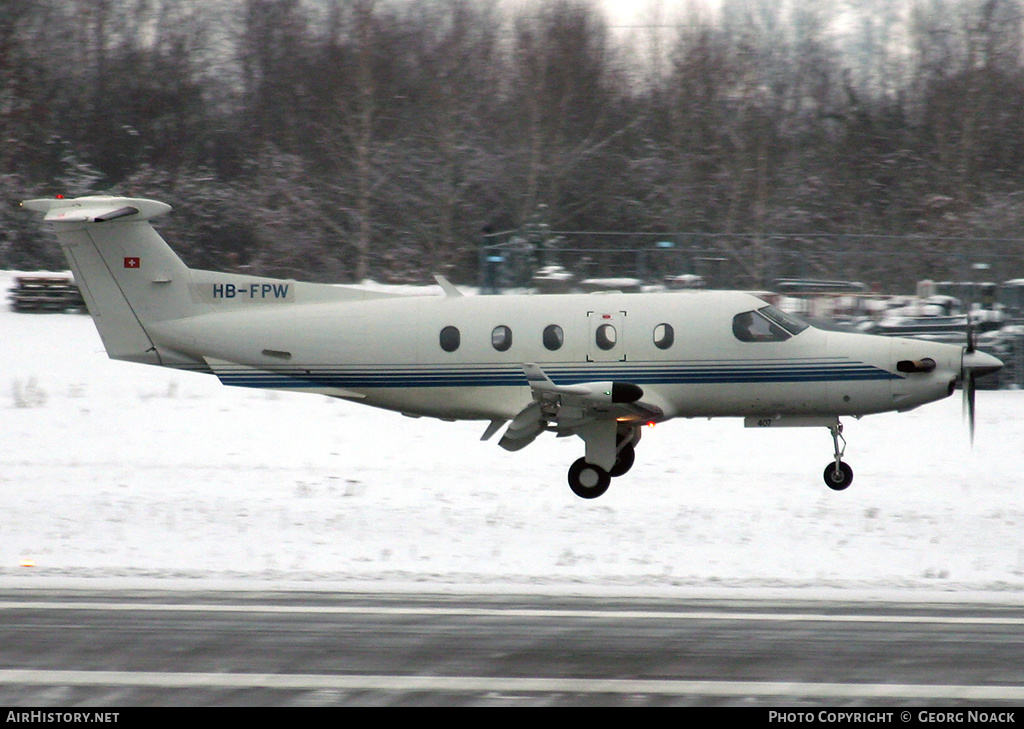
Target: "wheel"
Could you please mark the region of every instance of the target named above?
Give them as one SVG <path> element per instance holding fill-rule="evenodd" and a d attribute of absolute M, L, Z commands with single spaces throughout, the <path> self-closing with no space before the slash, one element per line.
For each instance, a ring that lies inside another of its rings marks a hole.
<path fill-rule="evenodd" d="M 609 476 L 614 478 L 624 475 L 631 469 L 634 464 L 635 458 L 635 448 L 631 445 L 626 446 L 618 453 L 615 464 L 609 472 Z"/>
<path fill-rule="evenodd" d="M 837 464 L 831 463 L 827 466 L 823 474 L 826 485 L 833 490 L 838 491 L 844 490 L 852 483 L 853 477 L 853 470 L 846 462 L 840 462 L 837 469 Z"/>
<path fill-rule="evenodd" d="M 577 496 L 587 499 L 592 499 L 601 496 L 609 488 L 611 477 L 608 472 L 601 468 L 586 462 L 584 458 L 580 458 L 569 467 L 568 480 L 571 489 Z"/>

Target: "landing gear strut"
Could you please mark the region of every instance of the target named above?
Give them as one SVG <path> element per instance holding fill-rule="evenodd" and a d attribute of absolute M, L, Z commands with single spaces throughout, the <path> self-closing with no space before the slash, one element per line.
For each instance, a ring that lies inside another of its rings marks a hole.
<path fill-rule="evenodd" d="M 846 442 L 842 435 L 842 424 L 838 422 L 829 427 L 833 438 L 835 451 L 834 462 L 829 464 L 826 468 L 823 475 L 826 485 L 833 490 L 840 491 L 846 489 L 853 481 L 853 470 L 848 464 L 842 461 L 846 446 Z"/>

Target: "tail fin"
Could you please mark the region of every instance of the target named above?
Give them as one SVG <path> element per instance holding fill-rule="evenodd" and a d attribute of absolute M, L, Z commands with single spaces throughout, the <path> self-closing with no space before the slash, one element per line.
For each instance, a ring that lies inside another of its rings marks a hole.
<path fill-rule="evenodd" d="M 189 369 L 206 368 L 202 356 L 172 349 L 151 337 L 152 324 L 215 312 L 225 312 L 265 305 L 344 303 L 399 296 L 355 288 L 187 268 L 148 221 L 170 211 L 170 206 L 153 200 L 113 197 L 85 197 L 73 199 L 39 199 L 22 202 L 24 208 L 46 214 L 44 219 L 54 224 L 59 241 L 110 358 Z"/>
<path fill-rule="evenodd" d="M 55 224 L 57 237 L 110 358 L 153 364 L 166 364 L 146 331 L 146 324 L 187 316 L 205 309 L 204 304 L 195 302 L 190 292 L 190 271 L 152 227 L 148 220 L 170 212 L 170 206 L 152 200 L 111 197 L 84 197 L 75 199 L 41 199 L 22 202 L 24 208 L 45 213 L 45 220 Z"/>

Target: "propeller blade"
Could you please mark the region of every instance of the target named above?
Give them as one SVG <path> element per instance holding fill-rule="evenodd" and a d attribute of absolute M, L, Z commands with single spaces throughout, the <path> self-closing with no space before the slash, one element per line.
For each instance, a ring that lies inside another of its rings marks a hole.
<path fill-rule="evenodd" d="M 960 379 L 964 395 L 964 415 L 968 423 L 972 448 L 974 443 L 976 407 L 976 379 L 999 371 L 1003 366 L 1003 362 L 988 354 L 977 350 L 977 342 L 972 309 L 968 307 L 966 317 L 966 341 L 962 357 Z"/>
<path fill-rule="evenodd" d="M 960 377 L 961 387 L 963 391 L 963 402 L 964 416 L 968 423 L 972 447 L 974 442 L 976 405 L 976 379 L 998 371 L 1003 367 L 1003 363 L 998 359 L 986 353 L 976 350 L 972 335 L 969 330 L 969 340 L 963 351 Z"/>
<path fill-rule="evenodd" d="M 970 369 L 966 366 L 963 370 L 963 378 L 962 387 L 964 395 L 964 413 L 968 423 L 969 432 L 971 445 L 974 446 L 975 424 L 975 393 L 976 389 L 975 384 L 975 379 Z"/>
<path fill-rule="evenodd" d="M 971 309 L 969 305 L 966 314 L 966 342 L 962 360 L 961 379 L 963 394 L 963 413 L 968 425 L 970 441 L 972 448 L 974 444 L 975 428 L 975 383 L 970 361 L 976 351 L 976 340 Z"/>

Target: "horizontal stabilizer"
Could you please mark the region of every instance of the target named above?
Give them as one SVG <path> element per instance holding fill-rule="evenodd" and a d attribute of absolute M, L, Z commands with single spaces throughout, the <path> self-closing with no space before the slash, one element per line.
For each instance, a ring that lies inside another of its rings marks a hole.
<path fill-rule="evenodd" d="M 71 199 L 36 199 L 23 202 L 22 206 L 30 210 L 45 213 L 44 221 L 59 223 L 99 223 L 122 219 L 134 221 L 151 219 L 168 213 L 172 208 L 164 203 L 147 199 L 99 196 L 91 196 Z"/>

